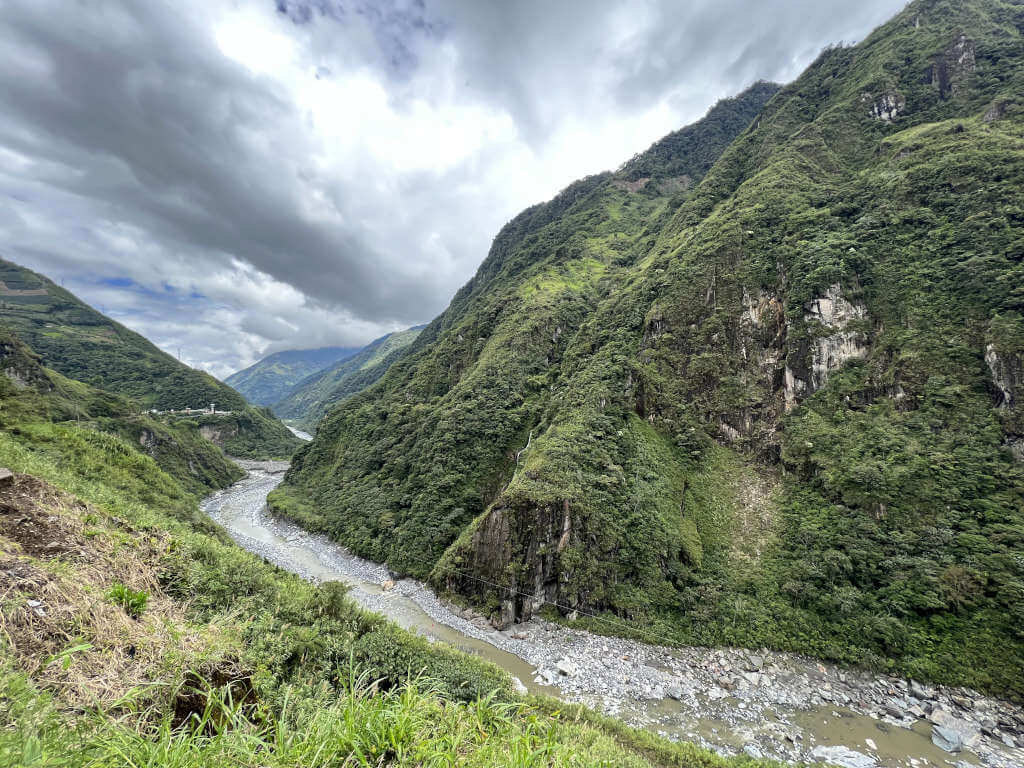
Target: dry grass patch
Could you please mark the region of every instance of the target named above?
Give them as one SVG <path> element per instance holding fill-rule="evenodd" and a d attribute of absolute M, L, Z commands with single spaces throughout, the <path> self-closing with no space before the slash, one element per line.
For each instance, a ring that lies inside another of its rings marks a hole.
<path fill-rule="evenodd" d="M 161 591 L 155 567 L 172 543 L 167 534 L 137 530 L 31 476 L 18 474 L 13 485 L 0 489 L 0 638 L 17 666 L 54 693 L 64 705 L 76 708 L 113 705 L 130 699 L 146 702 L 167 702 L 189 695 L 181 690 L 193 679 L 240 680 L 247 676 L 238 661 L 237 646 L 219 626 L 197 626 L 187 621 L 182 607 Z M 147 595 L 144 611 L 136 618 L 110 596 L 117 583 Z"/>

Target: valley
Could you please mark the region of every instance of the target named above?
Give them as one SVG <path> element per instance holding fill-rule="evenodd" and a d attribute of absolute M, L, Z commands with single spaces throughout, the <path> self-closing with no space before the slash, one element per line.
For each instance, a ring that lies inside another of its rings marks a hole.
<path fill-rule="evenodd" d="M 826 760 L 838 765 L 889 768 L 954 764 L 1013 768 L 1024 762 L 1024 748 L 1010 747 L 995 731 L 984 732 L 982 722 L 1024 725 L 1024 708 L 962 689 L 944 689 L 837 667 L 792 654 L 731 649 L 675 648 L 594 634 L 537 618 L 499 632 L 480 616 L 439 598 L 429 586 L 413 579 L 395 579 L 386 567 L 359 557 L 321 535 L 311 534 L 294 524 L 269 516 L 265 496 L 280 483 L 286 464 L 243 461 L 248 477 L 204 500 L 202 508 L 243 547 L 312 582 L 340 581 L 350 586 L 349 595 L 362 606 L 436 642 L 446 643 L 501 667 L 515 677 L 525 689 L 583 703 L 635 725 L 728 754 L 762 756 L 790 762 Z M 932 725 L 952 721 L 971 745 L 954 756 L 932 743 Z M 967 710 L 955 701 L 971 701 Z"/>

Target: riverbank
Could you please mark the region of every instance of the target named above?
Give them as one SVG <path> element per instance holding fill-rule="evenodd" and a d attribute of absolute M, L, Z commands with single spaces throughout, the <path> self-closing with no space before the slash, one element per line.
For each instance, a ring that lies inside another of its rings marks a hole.
<path fill-rule="evenodd" d="M 250 476 L 205 500 L 202 508 L 226 528 L 239 543 L 276 564 L 312 580 L 342 580 L 352 585 L 351 596 L 364 606 L 435 639 L 449 642 L 500 664 L 531 689 L 586 703 L 629 722 L 731 754 L 742 753 L 791 761 L 826 761 L 853 768 L 983 764 L 992 768 L 1024 767 L 1024 709 L 961 689 L 932 688 L 893 678 L 845 670 L 796 655 L 734 649 L 668 648 L 597 635 L 536 619 L 499 633 L 483 618 L 442 601 L 426 586 L 410 579 L 393 582 L 385 566 L 358 558 L 325 537 L 313 535 L 288 522 L 269 518 L 265 508 L 266 493 L 278 484 L 285 465 L 241 461 Z"/>

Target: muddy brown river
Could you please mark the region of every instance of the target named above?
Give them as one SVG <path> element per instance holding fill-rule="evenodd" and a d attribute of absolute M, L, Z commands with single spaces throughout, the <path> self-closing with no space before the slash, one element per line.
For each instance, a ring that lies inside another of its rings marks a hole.
<path fill-rule="evenodd" d="M 394 583 L 385 567 L 355 556 L 336 543 L 268 515 L 265 495 L 279 484 L 287 464 L 240 462 L 249 475 L 229 488 L 207 497 L 201 506 L 237 543 L 271 562 L 315 582 L 343 581 L 355 601 L 409 630 L 489 660 L 509 672 L 529 690 L 580 702 L 673 739 L 693 741 L 725 754 L 746 754 L 789 761 L 824 762 L 850 768 L 912 768 L 983 765 L 995 768 L 1024 768 L 1024 750 L 1014 744 L 1016 733 L 981 733 L 981 722 L 1024 722 L 1024 710 L 973 694 L 971 712 L 960 712 L 949 700 L 952 692 L 935 691 L 931 712 L 948 707 L 974 742 L 951 754 L 932 742 L 932 721 L 896 711 L 895 707 L 916 706 L 905 681 L 839 669 L 796 655 L 735 649 L 667 648 L 597 635 L 535 619 L 501 633 L 466 611 L 441 601 L 427 586 L 408 578 Z"/>

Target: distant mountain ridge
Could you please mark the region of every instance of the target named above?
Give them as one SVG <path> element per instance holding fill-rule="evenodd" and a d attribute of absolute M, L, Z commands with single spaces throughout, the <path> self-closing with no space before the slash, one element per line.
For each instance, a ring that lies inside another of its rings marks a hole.
<path fill-rule="evenodd" d="M 425 326 L 421 325 L 388 334 L 372 341 L 366 347 L 297 383 L 280 401 L 273 404 L 272 409 L 281 418 L 293 420 L 304 429 L 312 431 L 330 408 L 375 383 L 397 359 L 403 356 Z"/>
<path fill-rule="evenodd" d="M 207 373 L 189 367 L 163 351 L 137 333 L 108 318 L 44 276 L 0 258 L 0 326 L 6 326 L 41 358 L 42 364 L 69 378 L 127 397 L 147 409 L 165 411 L 207 407 L 214 402 L 218 411 L 231 411 L 230 415 L 202 416 L 192 419 L 209 438 L 231 455 L 246 457 L 287 457 L 301 443 L 269 411 L 251 406 L 238 392 Z"/>
<path fill-rule="evenodd" d="M 360 347 L 333 347 L 280 351 L 267 356 L 250 366 L 227 377 L 224 382 L 238 391 L 251 403 L 264 406 L 272 406 L 288 394 L 294 386 L 304 379 L 358 352 Z"/>
<path fill-rule="evenodd" d="M 377 383 L 331 408 L 269 501 L 276 512 L 333 535 L 358 553 L 425 579 L 486 611 L 498 627 L 555 609 L 571 619 L 597 612 L 681 643 L 781 648 L 912 676 L 1024 696 L 1024 227 L 1024 8 L 1006 0 L 917 0 L 855 46 L 828 47 L 791 85 L 747 91 L 613 172 L 584 178 L 503 226 L 476 274 Z"/>

